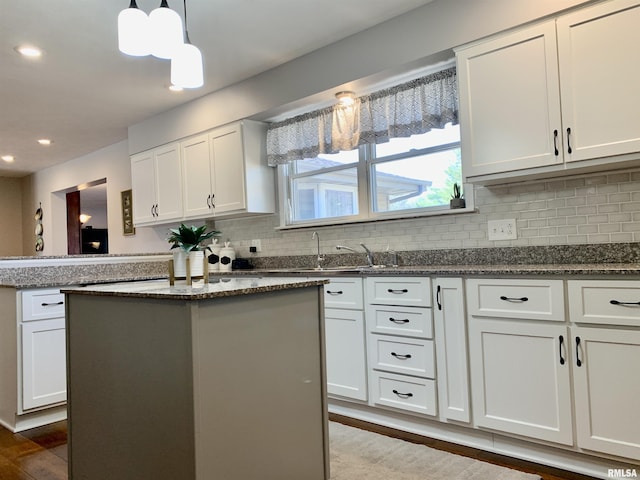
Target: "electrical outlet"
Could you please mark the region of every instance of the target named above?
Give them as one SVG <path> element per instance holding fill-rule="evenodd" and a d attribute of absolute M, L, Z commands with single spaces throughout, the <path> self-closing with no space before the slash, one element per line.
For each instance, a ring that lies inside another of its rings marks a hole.
<path fill-rule="evenodd" d="M 255 239 L 250 241 L 250 247 L 255 247 L 256 251 L 257 252 L 261 252 L 261 240 L 259 239 Z"/>
<path fill-rule="evenodd" d="M 488 222 L 488 240 L 510 240 L 517 239 L 516 223 L 515 219 L 508 219 L 504 220 L 492 220 Z"/>

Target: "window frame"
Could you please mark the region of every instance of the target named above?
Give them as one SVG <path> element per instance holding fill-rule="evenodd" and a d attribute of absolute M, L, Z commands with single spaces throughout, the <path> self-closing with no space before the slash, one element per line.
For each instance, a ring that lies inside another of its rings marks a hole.
<path fill-rule="evenodd" d="M 412 149 L 408 151 L 377 158 L 375 154 L 375 145 L 371 144 L 363 145 L 358 148 L 359 154 L 357 163 L 351 163 L 300 174 L 290 174 L 290 164 L 283 164 L 277 166 L 278 195 L 280 218 L 280 225 L 276 228 L 280 230 L 322 226 L 337 225 L 434 216 L 475 212 L 473 184 L 462 183 L 466 207 L 459 209 L 452 209 L 447 205 L 379 212 L 375 211 L 372 202 L 375 186 L 372 181 L 375 166 L 382 163 L 410 158 L 417 156 L 436 153 L 456 148 L 461 148 L 461 141 L 418 149 Z M 307 220 L 293 221 L 292 189 L 293 181 L 298 178 L 347 169 L 357 167 L 358 213 L 354 215 Z"/>

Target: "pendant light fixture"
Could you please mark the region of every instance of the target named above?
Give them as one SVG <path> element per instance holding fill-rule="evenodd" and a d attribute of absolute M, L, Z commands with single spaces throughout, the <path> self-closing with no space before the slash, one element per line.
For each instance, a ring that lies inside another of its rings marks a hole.
<path fill-rule="evenodd" d="M 197 88 L 202 86 L 204 82 L 203 77 L 203 62 L 202 55 L 199 49 L 190 42 L 187 25 L 187 19 L 186 0 L 184 0 L 185 30 L 185 42 L 177 48 L 171 60 L 171 80 L 172 84 L 183 88 Z"/>
<path fill-rule="evenodd" d="M 122 10 L 118 16 L 118 34 L 119 50 L 127 55 L 136 56 L 146 56 L 150 54 L 150 43 L 149 18 L 146 13 L 138 8 L 135 0 L 131 0 L 129 8 Z"/>
<path fill-rule="evenodd" d="M 203 73 L 203 59 L 200 50 L 190 42 L 187 27 L 187 19 L 186 0 L 184 0 L 184 31 L 182 19 L 179 14 L 171 9 L 166 0 L 161 0 L 160 6 L 152 11 L 148 16 L 137 7 L 136 0 L 131 0 L 129 8 L 122 10 L 118 17 L 118 28 L 119 50 L 126 54 L 136 56 L 145 56 L 150 54 L 158 58 L 171 60 L 171 81 L 173 86 L 183 88 L 198 88 L 204 84 Z"/>
<path fill-rule="evenodd" d="M 184 35 L 183 31 L 182 20 L 178 13 L 169 8 L 167 0 L 162 0 L 160 6 L 152 11 L 149 15 L 150 27 L 151 49 L 151 54 L 158 58 L 167 59 L 171 59 L 176 51 L 184 42 Z"/>

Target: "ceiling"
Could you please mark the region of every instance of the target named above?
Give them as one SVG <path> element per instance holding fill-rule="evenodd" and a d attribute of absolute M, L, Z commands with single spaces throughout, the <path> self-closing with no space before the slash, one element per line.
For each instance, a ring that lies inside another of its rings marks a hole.
<path fill-rule="evenodd" d="M 192 42 L 202 50 L 205 66 L 205 84 L 203 88 L 176 93 L 168 91 L 170 62 L 152 57 L 136 58 L 121 54 L 117 47 L 117 14 L 129 5 L 129 0 L 18 0 L 0 0 L 0 155 L 12 154 L 16 160 L 12 163 L 0 162 L 0 176 L 19 177 L 86 154 L 126 138 L 128 126 L 171 108 L 250 77 L 430 2 L 425 0 L 188 0 L 187 5 L 189 35 Z M 22 44 L 33 44 L 43 49 L 45 54 L 38 60 L 21 57 L 13 48 Z M 137 0 L 138 7 L 148 13 L 160 4 L 160 0 Z M 183 16 L 183 1 L 168 0 L 169 6 Z M 46 148 L 38 144 L 39 138 L 50 138 L 55 142 Z"/>

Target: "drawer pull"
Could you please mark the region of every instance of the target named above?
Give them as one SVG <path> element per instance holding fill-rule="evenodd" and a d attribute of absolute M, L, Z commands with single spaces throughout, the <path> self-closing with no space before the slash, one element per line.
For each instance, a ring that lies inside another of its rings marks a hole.
<path fill-rule="evenodd" d="M 42 303 L 41 305 L 42 307 L 55 306 L 62 305 L 65 303 L 62 301 L 60 301 L 56 303 Z"/>
<path fill-rule="evenodd" d="M 616 300 L 610 300 L 610 304 L 615 305 L 619 305 L 623 306 L 628 305 L 640 306 L 640 302 L 623 302 Z"/>
<path fill-rule="evenodd" d="M 326 293 L 330 295 L 339 295 L 343 294 L 343 291 L 331 291 L 327 290 Z"/>
<path fill-rule="evenodd" d="M 562 335 L 560 335 L 559 338 L 559 352 L 560 364 L 563 365 L 565 364 L 565 360 L 563 356 L 562 350 L 563 348 L 564 339 Z"/>
<path fill-rule="evenodd" d="M 401 294 L 408 293 L 408 289 L 387 289 L 388 293 Z"/>
<path fill-rule="evenodd" d="M 413 394 L 409 392 L 410 393 L 403 393 L 398 391 L 394 389 L 392 392 L 401 398 L 409 398 L 413 397 Z"/>
<path fill-rule="evenodd" d="M 441 295 L 441 287 L 439 284 L 437 287 L 436 300 L 439 312 L 440 311 L 442 310 Z"/>
<path fill-rule="evenodd" d="M 515 297 L 511 297 L 501 296 L 500 299 L 504 301 L 515 302 L 524 302 L 528 301 L 528 297 L 521 297 L 519 298 Z"/>
<path fill-rule="evenodd" d="M 394 352 L 391 352 L 391 355 L 398 359 L 403 360 L 409 359 L 413 357 L 412 356 L 411 354 L 401 355 L 403 354 L 398 354 Z"/>
<path fill-rule="evenodd" d="M 396 319 L 392 317 L 390 317 L 389 320 L 390 321 L 397 324 L 405 324 L 410 322 L 410 320 L 408 319 Z"/>
<path fill-rule="evenodd" d="M 582 366 L 582 362 L 579 357 L 580 357 L 580 345 L 581 341 L 580 337 L 576 337 L 576 364 L 579 368 L 580 367 Z"/>

